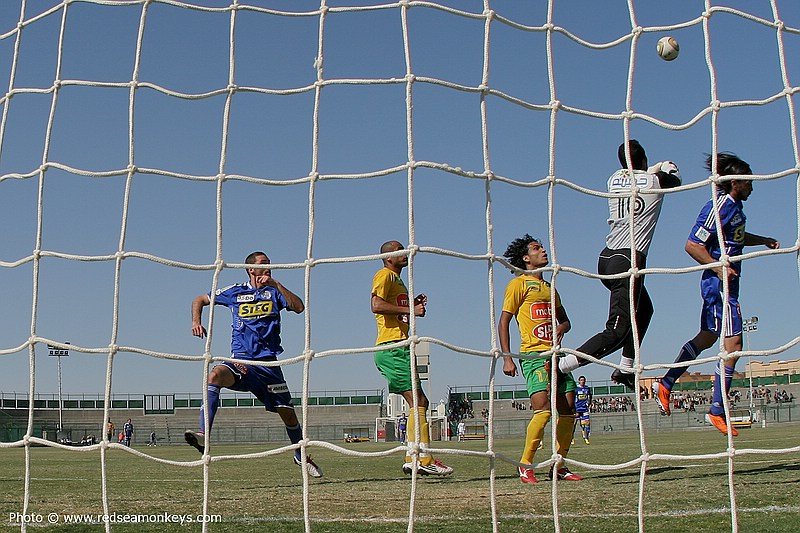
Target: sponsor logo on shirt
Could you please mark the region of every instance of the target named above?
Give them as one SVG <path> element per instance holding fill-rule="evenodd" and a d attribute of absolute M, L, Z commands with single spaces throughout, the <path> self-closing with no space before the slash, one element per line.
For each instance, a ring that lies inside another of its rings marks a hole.
<path fill-rule="evenodd" d="M 250 302 L 254 301 L 255 297 L 255 295 L 251 294 L 242 294 L 244 295 L 239 295 L 235 298 L 237 303 Z"/>
<path fill-rule="evenodd" d="M 533 333 L 534 337 L 542 341 L 548 342 L 552 342 L 552 324 L 548 322 L 539 325 L 534 328 Z"/>
<path fill-rule="evenodd" d="M 609 189 L 630 189 L 632 180 L 630 176 L 615 176 L 610 180 Z M 636 181 L 636 186 L 641 187 L 646 187 L 648 184 L 648 176 L 647 175 L 643 176 L 637 176 Z M 615 190 L 610 192 L 616 192 Z"/>
<path fill-rule="evenodd" d="M 548 321 L 551 317 L 551 311 L 549 302 L 540 302 L 532 304 L 530 310 L 532 319 L 537 320 L 547 319 Z"/>
<path fill-rule="evenodd" d="M 266 302 L 244 303 L 238 307 L 238 316 L 241 318 L 254 318 L 271 315 L 273 312 L 273 301 L 264 301 Z"/>
<path fill-rule="evenodd" d="M 702 227 L 700 227 L 695 233 L 695 237 L 702 242 L 706 242 L 710 236 L 710 232 L 706 229 Z"/>

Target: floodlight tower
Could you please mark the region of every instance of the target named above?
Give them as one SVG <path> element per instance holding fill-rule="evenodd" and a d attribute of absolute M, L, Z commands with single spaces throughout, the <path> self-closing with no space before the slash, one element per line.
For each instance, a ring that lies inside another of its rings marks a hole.
<path fill-rule="evenodd" d="M 750 351 L 750 335 L 758 329 L 758 316 L 754 316 L 743 321 L 743 330 L 746 340 L 747 351 Z M 749 382 L 750 406 L 751 414 L 754 407 L 753 390 L 753 379 L 752 356 L 749 356 L 748 366 Z"/>
<path fill-rule="evenodd" d="M 61 361 L 61 357 L 69 356 L 69 350 L 51 345 L 48 344 L 49 356 L 57 357 L 57 368 L 58 390 L 58 411 L 59 415 L 58 428 L 59 433 L 63 429 L 62 400 L 62 380 Z M 71 343 L 67 342 L 63 344 L 69 345 Z M 58 440 L 58 433 L 56 437 Z"/>

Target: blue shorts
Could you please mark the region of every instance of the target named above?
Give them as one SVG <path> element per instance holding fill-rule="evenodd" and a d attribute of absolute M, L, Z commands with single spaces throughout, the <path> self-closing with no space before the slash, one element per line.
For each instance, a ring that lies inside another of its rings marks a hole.
<path fill-rule="evenodd" d="M 293 408 L 292 399 L 280 366 L 268 367 L 250 365 L 243 363 L 222 362 L 233 374 L 236 382 L 229 388 L 233 390 L 252 393 L 257 399 L 263 403 L 267 411 L 276 412 L 276 408 Z M 257 359 L 250 359 L 246 360 L 259 362 L 276 361 L 277 357 L 266 357 Z"/>
<path fill-rule="evenodd" d="M 576 413 L 576 418 L 580 423 L 584 423 L 589 421 L 590 420 L 590 416 L 588 411 L 579 411 L 577 412 Z"/>
<path fill-rule="evenodd" d="M 704 277 L 701 281 L 701 292 L 703 300 L 703 304 L 700 321 L 700 331 L 709 331 L 718 336 L 724 333 L 725 338 L 742 334 L 742 316 L 738 300 L 739 290 L 739 277 L 732 278 L 729 283 L 729 299 L 724 303 L 722 280 L 716 276 L 710 277 Z M 723 305 L 726 305 L 727 321 L 723 330 Z"/>

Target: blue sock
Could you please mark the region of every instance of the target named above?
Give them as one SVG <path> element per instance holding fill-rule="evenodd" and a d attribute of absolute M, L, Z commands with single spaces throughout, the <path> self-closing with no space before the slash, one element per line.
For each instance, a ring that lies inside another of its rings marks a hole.
<path fill-rule="evenodd" d="M 292 427 L 286 425 L 286 431 L 288 436 L 290 440 L 293 444 L 298 443 L 302 438 L 302 427 L 298 424 Z M 301 452 L 298 448 L 295 452 L 295 456 L 299 461 L 301 458 Z"/>
<path fill-rule="evenodd" d="M 209 425 L 208 430 L 210 430 L 219 405 L 219 399 L 220 387 L 213 384 L 207 384 L 209 412 Z M 200 413 L 200 432 L 206 433 L 204 414 L 204 406 L 201 406 Z"/>
<path fill-rule="evenodd" d="M 715 372 L 714 385 L 712 395 L 712 403 L 710 409 L 710 414 L 717 416 L 723 416 L 724 412 L 722 393 L 721 384 L 720 385 L 721 373 L 720 368 L 721 362 L 718 362 Z M 725 390 L 730 391 L 732 381 L 735 368 L 724 366 L 725 382 Z"/>
<path fill-rule="evenodd" d="M 678 356 L 675 361 L 676 363 L 694 360 L 697 358 L 700 352 L 691 339 L 682 347 Z M 676 380 L 685 373 L 688 367 L 676 367 L 670 369 L 660 381 L 661 384 L 671 391 Z"/>

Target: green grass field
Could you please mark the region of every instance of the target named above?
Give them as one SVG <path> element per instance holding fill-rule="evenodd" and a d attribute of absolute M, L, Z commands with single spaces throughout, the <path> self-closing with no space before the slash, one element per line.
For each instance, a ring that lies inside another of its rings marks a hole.
<path fill-rule="evenodd" d="M 411 481 L 400 472 L 401 457 L 355 457 L 318 447 L 310 452 L 325 469 L 325 478 L 309 482 L 309 510 L 312 532 L 407 532 Z M 213 462 L 210 467 L 209 513 L 221 515 L 221 522 L 208 525 L 211 532 L 304 532 L 302 475 L 288 453 L 276 456 Z M 649 462 L 643 493 L 646 532 L 715 532 L 732 530 L 726 458 Z M 107 484 L 110 511 L 118 519 L 136 520 L 135 515 L 202 515 L 203 467 L 167 465 L 117 449 L 108 451 Z M 734 479 L 739 532 L 798 532 L 800 520 L 800 452 L 775 454 L 748 453 L 736 457 Z M 103 514 L 99 451 L 83 452 L 37 447 L 31 449 L 30 514 L 40 515 L 46 527 L 48 513 L 58 513 L 58 524 L 45 529 L 72 532 L 105 530 L 103 525 L 65 525 L 63 514 Z M 451 478 L 418 478 L 414 531 L 443 533 L 492 531 L 488 458 L 439 453 L 437 457 L 457 469 Z M 593 470 L 576 466 L 571 469 L 587 478 L 583 482 L 557 483 L 560 532 L 638 532 L 637 508 L 640 483 L 639 465 L 616 470 Z M 552 505 L 553 487 L 544 468 L 538 471 L 539 485 L 521 485 L 513 466 L 498 460 L 495 489 L 498 530 L 504 532 L 556 531 Z M 25 450 L 0 448 L 0 531 L 20 531 L 10 518 L 23 511 Z M 596 433 L 589 447 L 578 439 L 569 456 L 580 462 L 608 465 L 630 461 L 641 455 L 638 433 L 608 434 Z M 728 441 L 714 430 L 691 430 L 647 434 L 648 452 L 685 455 L 724 452 Z M 740 450 L 787 448 L 800 445 L 800 425 L 786 424 L 742 430 L 735 443 Z M 202 530 L 200 525 L 113 523 L 113 531 L 131 532 L 148 531 L 186 532 Z M 200 455 L 186 445 L 137 449 L 158 458 L 176 461 L 196 461 Z M 496 441 L 496 451 L 517 460 L 521 438 Z M 264 451 L 268 446 L 216 446 L 214 454 L 238 454 Z M 461 443 L 436 443 L 436 447 L 486 451 L 486 440 Z M 383 443 L 340 444 L 352 451 L 380 451 L 394 447 Z M 550 446 L 537 452 L 537 461 L 548 458 Z"/>

